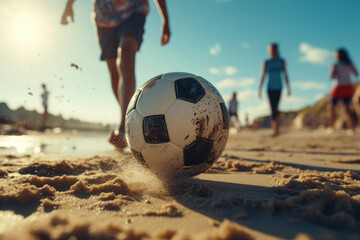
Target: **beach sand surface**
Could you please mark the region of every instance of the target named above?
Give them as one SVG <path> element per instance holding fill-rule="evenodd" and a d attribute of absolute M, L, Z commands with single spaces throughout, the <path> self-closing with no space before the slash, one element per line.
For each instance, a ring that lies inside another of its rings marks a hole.
<path fill-rule="evenodd" d="M 225 151 L 218 161 L 207 172 L 193 178 L 183 179 L 179 178 L 166 181 L 160 179 L 144 166 L 136 162 L 131 154 L 112 151 L 102 151 L 97 155 L 83 157 L 79 156 L 28 154 L 0 154 L 0 239 L 220 239 L 360 239 L 360 135 L 348 136 L 345 131 L 338 131 L 331 135 L 326 135 L 324 130 L 284 130 L 278 138 L 270 138 L 271 130 L 245 131 L 230 135 Z M 95 146 L 91 145 L 92 154 Z"/>

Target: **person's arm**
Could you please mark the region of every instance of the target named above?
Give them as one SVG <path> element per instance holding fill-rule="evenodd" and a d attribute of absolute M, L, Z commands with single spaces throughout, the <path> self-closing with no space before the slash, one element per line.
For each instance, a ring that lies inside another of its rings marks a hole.
<path fill-rule="evenodd" d="M 284 74 L 285 81 L 287 86 L 288 96 L 292 95 L 291 94 L 290 85 L 288 76 L 286 67 L 286 63 L 285 60 L 282 60 L 282 66 Z"/>
<path fill-rule="evenodd" d="M 330 76 L 330 80 L 334 79 L 336 77 L 335 66 L 333 65 L 331 65 Z"/>
<path fill-rule="evenodd" d="M 357 70 L 355 66 L 353 65 L 351 65 L 351 69 L 355 76 L 358 77 L 359 75 Z"/>
<path fill-rule="evenodd" d="M 72 6 L 75 1 L 76 0 L 68 0 L 63 14 L 61 19 L 61 23 L 62 25 L 66 25 L 70 22 L 67 21 L 68 16 L 69 18 L 70 16 L 71 22 L 74 22 L 74 15 Z"/>
<path fill-rule="evenodd" d="M 262 68 L 262 72 L 261 76 L 260 81 L 258 92 L 259 99 L 260 98 L 262 97 L 261 90 L 262 92 L 262 88 L 264 81 L 266 73 L 266 62 L 264 62 Z"/>
<path fill-rule="evenodd" d="M 166 3 L 165 0 L 156 0 L 156 3 L 160 14 L 163 21 L 162 30 L 162 32 L 161 45 L 165 45 L 169 42 L 171 33 L 170 34 L 169 21 L 167 11 Z"/>

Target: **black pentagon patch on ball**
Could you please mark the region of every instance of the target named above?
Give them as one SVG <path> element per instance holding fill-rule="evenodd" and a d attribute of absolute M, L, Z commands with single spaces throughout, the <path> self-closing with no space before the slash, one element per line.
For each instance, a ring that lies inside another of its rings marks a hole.
<path fill-rule="evenodd" d="M 133 153 L 134 156 L 136 160 L 137 160 L 143 165 L 149 167 L 145 160 L 144 159 L 141 153 L 134 150 L 135 149 L 130 148 L 132 153 Z"/>
<path fill-rule="evenodd" d="M 197 165 L 203 163 L 207 161 L 214 143 L 212 141 L 201 138 L 197 138 L 194 142 L 187 146 L 184 150 L 184 165 L 187 166 L 192 166 Z"/>
<path fill-rule="evenodd" d="M 175 81 L 175 85 L 176 97 L 179 99 L 181 99 L 189 102 L 196 103 L 205 95 L 205 91 L 198 81 L 193 78 L 184 78 Z"/>
<path fill-rule="evenodd" d="M 134 94 L 129 103 L 126 114 L 129 114 L 132 110 L 136 108 L 137 101 L 141 92 L 141 91 L 139 88 Z"/>
<path fill-rule="evenodd" d="M 226 106 L 224 103 L 220 103 L 221 111 L 222 109 L 223 125 L 223 129 L 224 129 L 228 130 L 229 128 L 230 117 Z"/>
<path fill-rule="evenodd" d="M 153 143 L 153 144 L 169 142 L 169 137 L 166 124 L 165 117 L 164 115 L 155 115 L 157 116 L 153 116 L 145 117 L 143 121 L 143 128 L 144 138 L 147 144 L 148 143 Z"/>

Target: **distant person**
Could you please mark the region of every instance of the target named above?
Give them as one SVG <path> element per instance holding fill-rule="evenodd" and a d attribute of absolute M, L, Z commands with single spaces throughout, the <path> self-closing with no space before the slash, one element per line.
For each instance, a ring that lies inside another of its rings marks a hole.
<path fill-rule="evenodd" d="M 231 100 L 229 102 L 229 112 L 230 120 L 233 116 L 234 117 L 236 118 L 236 122 L 238 122 L 238 106 L 237 93 L 235 92 L 233 92 Z"/>
<path fill-rule="evenodd" d="M 249 121 L 249 117 L 248 113 L 245 113 L 245 124 L 246 128 L 248 128 L 250 124 Z"/>
<path fill-rule="evenodd" d="M 44 110 L 42 121 L 41 128 L 45 128 L 46 126 L 47 121 L 48 117 L 48 102 L 49 92 L 45 84 L 42 84 L 43 92 L 41 95 L 42 101 L 42 103 Z"/>
<path fill-rule="evenodd" d="M 287 88 L 287 93 L 289 97 L 291 95 L 290 86 L 287 72 L 286 67 L 286 63 L 284 59 L 280 58 L 278 48 L 278 44 L 274 43 L 269 45 L 268 50 L 271 59 L 265 61 L 263 64 L 261 77 L 259 87 L 259 94 L 260 99 L 262 96 L 262 87 L 265 79 L 266 73 L 268 76 L 267 91 L 271 109 L 272 127 L 274 131 L 272 135 L 274 137 L 279 135 L 279 112 L 278 107 L 281 96 L 283 86 L 282 81 L 284 75 Z"/>
<path fill-rule="evenodd" d="M 358 77 L 358 73 L 349 56 L 346 50 L 341 48 L 336 51 L 334 55 L 336 62 L 331 66 L 331 70 L 330 79 L 335 79 L 335 85 L 330 94 L 331 98 L 329 106 L 329 125 L 328 133 L 334 132 L 335 126 L 335 106 L 340 100 L 344 103 L 345 107 L 346 122 L 349 136 L 355 134 L 355 130 L 350 111 L 350 104 L 355 90 L 351 82 L 351 73 Z"/>
<path fill-rule="evenodd" d="M 148 0 L 95 0 L 94 12 L 100 46 L 102 51 L 101 55 L 101 59 L 107 62 L 108 69 L 110 74 L 113 92 L 121 108 L 121 117 L 118 129 L 113 131 L 109 138 L 109 142 L 119 149 L 124 149 L 127 145 L 125 134 L 125 120 L 126 110 L 130 100 L 134 93 L 135 89 L 135 56 L 141 45 L 143 38 L 145 20 L 149 10 Z M 170 38 L 170 31 L 167 10 L 165 0 L 156 0 L 162 19 L 163 19 L 161 44 L 164 45 L 168 43 Z M 73 23 L 74 17 L 72 6 L 75 0 L 68 0 L 61 22 L 64 25 L 68 24 L 67 18 L 70 17 Z M 120 61 L 120 65 L 115 64 L 118 57 Z M 120 56 L 117 55 L 119 47 L 121 50 Z"/>

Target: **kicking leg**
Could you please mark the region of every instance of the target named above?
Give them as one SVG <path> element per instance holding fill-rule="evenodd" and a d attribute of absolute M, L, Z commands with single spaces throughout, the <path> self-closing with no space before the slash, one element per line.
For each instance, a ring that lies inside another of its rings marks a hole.
<path fill-rule="evenodd" d="M 138 48 L 138 43 L 134 37 L 130 35 L 126 35 L 123 39 L 121 43 L 120 66 L 118 67 L 115 60 L 109 60 L 107 61 L 110 72 L 113 92 L 121 108 L 121 114 L 119 126 L 119 130 L 112 132 L 109 141 L 119 149 L 124 149 L 127 145 L 125 137 L 125 121 L 126 111 L 129 103 L 135 91 L 135 58 L 136 52 Z"/>
<path fill-rule="evenodd" d="M 112 89 L 117 102 L 119 102 L 119 82 L 120 78 L 119 73 L 119 69 L 116 63 L 116 59 L 109 59 L 107 60 L 106 60 L 108 68 L 110 74 Z"/>
<path fill-rule="evenodd" d="M 119 96 L 119 100 L 121 108 L 121 116 L 119 128 L 120 133 L 125 133 L 125 117 L 127 108 L 130 101 L 135 91 L 135 56 L 138 49 L 139 45 L 136 39 L 132 35 L 128 35 L 123 38 L 121 43 L 120 66 L 120 76 L 119 89 L 120 91 Z"/>
<path fill-rule="evenodd" d="M 121 106 L 120 102 L 119 93 L 119 84 L 120 78 L 119 69 L 115 59 L 109 59 L 107 60 L 106 60 L 110 75 L 112 88 L 115 97 L 119 105 Z M 109 138 L 109 142 L 115 146 L 118 150 L 125 148 L 127 145 L 124 132 L 121 133 L 119 130 L 115 130 L 113 131 L 112 131 Z"/>

